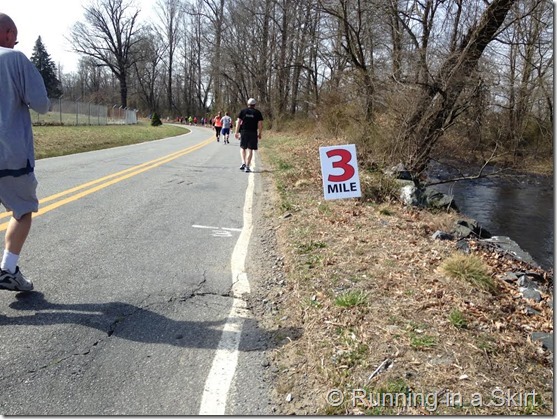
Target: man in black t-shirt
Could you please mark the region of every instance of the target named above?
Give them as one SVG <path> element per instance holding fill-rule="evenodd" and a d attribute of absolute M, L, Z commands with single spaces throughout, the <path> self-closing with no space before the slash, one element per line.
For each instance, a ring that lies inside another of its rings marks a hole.
<path fill-rule="evenodd" d="M 238 139 L 240 130 L 241 135 L 240 140 L 240 144 L 242 163 L 240 170 L 244 170 L 246 172 L 251 172 L 250 166 L 253 155 L 253 151 L 258 149 L 258 141 L 261 137 L 263 126 L 263 117 L 261 112 L 255 108 L 256 100 L 252 98 L 250 98 L 247 103 L 249 107 L 244 109 L 239 113 L 235 132 L 235 138 Z"/>

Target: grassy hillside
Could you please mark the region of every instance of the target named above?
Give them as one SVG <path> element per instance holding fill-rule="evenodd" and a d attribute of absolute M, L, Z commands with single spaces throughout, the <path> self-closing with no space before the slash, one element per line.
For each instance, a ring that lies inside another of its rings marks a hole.
<path fill-rule="evenodd" d="M 35 142 L 35 150 L 37 159 L 71 154 L 138 143 L 184 134 L 188 132 L 185 126 L 164 125 L 157 127 L 152 127 L 146 120 L 135 125 L 76 126 L 34 126 L 33 130 Z"/>

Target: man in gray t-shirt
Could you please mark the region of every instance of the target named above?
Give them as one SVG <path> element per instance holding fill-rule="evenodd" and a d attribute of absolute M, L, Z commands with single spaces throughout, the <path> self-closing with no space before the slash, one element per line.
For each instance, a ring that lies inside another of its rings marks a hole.
<path fill-rule="evenodd" d="M 222 125 L 222 129 L 221 133 L 223 136 L 224 140 L 224 144 L 229 144 L 229 138 L 231 126 L 232 124 L 232 120 L 229 114 L 229 112 L 226 112 L 224 117 L 222 117 L 221 121 Z"/>
<path fill-rule="evenodd" d="M 33 284 L 23 276 L 17 265 L 21 251 L 31 228 L 32 212 L 38 212 L 38 200 L 36 194 L 37 182 L 34 173 L 35 159 L 31 119 L 29 110 L 32 109 L 40 113 L 47 113 L 50 105 L 43 79 L 35 66 L 22 52 L 13 50 L 17 42 L 18 33 L 16 25 L 8 15 L 0 12 L 0 89 L 2 93 L 0 97 L 0 202 L 12 215 L 5 234 L 5 246 L 0 267 L 0 289 L 19 291 L 29 291 L 33 289 Z"/>

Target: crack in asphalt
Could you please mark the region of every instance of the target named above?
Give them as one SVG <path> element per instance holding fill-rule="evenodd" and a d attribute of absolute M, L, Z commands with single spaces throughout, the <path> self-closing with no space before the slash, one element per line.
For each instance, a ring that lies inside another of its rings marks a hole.
<path fill-rule="evenodd" d="M 25 372 L 28 374 L 34 374 L 42 370 L 46 370 L 52 367 L 63 363 L 74 357 L 83 356 L 88 356 L 93 348 L 104 342 L 116 332 L 118 326 L 139 312 L 146 310 L 156 305 L 160 305 L 162 302 L 153 302 L 145 304 L 151 295 L 145 298 L 142 302 L 132 310 L 127 312 L 118 314 L 118 316 L 108 327 L 106 334 L 106 338 L 102 338 L 95 341 L 86 348 L 80 351 L 69 354 L 65 356 L 59 357 L 35 368 L 30 369 Z M 194 290 L 186 295 L 182 295 L 172 296 L 166 300 L 166 303 L 171 303 L 177 300 L 183 302 L 196 297 L 212 296 L 230 298 L 238 298 L 233 295 L 232 290 L 233 285 L 226 291 L 220 293 L 212 291 L 202 291 L 204 286 L 207 282 L 207 278 L 206 271 L 203 271 L 203 277 L 199 282 Z M 0 382 L 11 379 L 10 375 L 5 377 L 0 377 Z"/>

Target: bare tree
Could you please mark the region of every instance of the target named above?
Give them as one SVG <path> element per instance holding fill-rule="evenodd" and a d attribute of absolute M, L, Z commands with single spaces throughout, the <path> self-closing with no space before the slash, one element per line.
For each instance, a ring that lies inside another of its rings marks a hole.
<path fill-rule="evenodd" d="M 461 93 L 465 88 L 483 53 L 488 44 L 492 42 L 501 26 L 505 20 L 510 9 L 517 0 L 493 0 L 485 10 L 477 23 L 472 25 L 454 52 L 443 63 L 437 73 L 423 87 L 414 109 L 408 120 L 403 136 L 403 141 L 411 146 L 411 152 L 407 162 L 409 170 L 418 175 L 425 170 L 431 156 L 431 152 L 446 128 L 452 123 L 458 115 L 457 102 Z"/>
<path fill-rule="evenodd" d="M 162 69 L 161 63 L 167 47 L 160 37 L 156 36 L 157 33 L 155 29 L 150 28 L 146 31 L 149 36 L 144 37 L 140 44 L 138 44 L 143 52 L 142 59 L 134 64 L 134 73 L 137 86 L 137 93 L 142 103 L 147 108 L 149 115 L 153 112 L 161 113 L 161 109 L 160 99 L 162 91 L 162 87 L 160 82 Z"/>
<path fill-rule="evenodd" d="M 200 112 L 204 115 L 206 111 L 209 90 L 212 85 L 211 72 L 209 68 L 208 63 L 204 61 L 204 56 L 203 51 L 206 45 L 203 41 L 202 35 L 204 30 L 202 16 L 196 13 L 189 13 L 184 16 L 184 24 L 185 32 L 182 44 L 182 72 L 184 77 L 183 81 L 182 92 L 185 107 L 184 114 L 189 115 L 193 113 Z M 208 78 L 204 83 L 204 77 L 208 73 Z"/>
<path fill-rule="evenodd" d="M 139 9 L 132 10 L 129 3 L 122 0 L 97 0 L 85 7 L 85 22 L 79 22 L 74 25 L 71 32 L 71 36 L 68 40 L 73 46 L 75 52 L 91 57 L 111 70 L 120 83 L 120 96 L 121 106 L 127 107 L 128 93 L 128 82 L 129 70 L 139 58 L 136 46 L 140 39 L 141 28 L 138 24 L 137 20 Z"/>
<path fill-rule="evenodd" d="M 228 5 L 227 14 L 234 24 L 227 29 L 226 34 L 223 38 L 222 49 L 226 55 L 221 67 L 225 88 L 229 90 L 229 97 L 238 104 L 245 103 L 249 97 L 255 96 L 261 105 L 269 112 L 268 105 L 271 100 L 271 86 L 275 83 L 276 67 L 273 58 L 276 45 L 274 38 L 273 25 L 275 21 L 275 12 L 276 4 L 275 0 L 238 0 Z M 246 10 L 250 10 L 252 14 L 246 14 Z"/>
<path fill-rule="evenodd" d="M 173 100 L 173 90 L 174 68 L 175 55 L 183 34 L 180 26 L 183 22 L 184 7 L 181 0 L 158 0 L 156 4 L 156 13 L 158 18 L 157 27 L 157 32 L 162 35 L 166 49 L 167 79 L 166 77 L 167 85 L 166 93 L 168 110 L 172 111 L 177 110 Z"/>
<path fill-rule="evenodd" d="M 401 20 L 399 13 L 399 0 L 390 0 L 386 6 L 387 10 L 386 16 L 389 25 L 391 42 L 392 47 L 391 48 L 392 76 L 397 81 L 401 79 L 402 75 L 402 56 L 404 47 L 403 46 L 403 23 Z"/>
<path fill-rule="evenodd" d="M 197 0 L 195 6 L 190 8 L 189 13 L 203 17 L 206 21 L 204 28 L 204 35 L 208 43 L 206 49 L 210 52 L 211 60 L 210 66 L 211 66 L 213 85 L 212 93 L 214 106 L 217 108 L 222 108 L 221 92 L 222 86 L 222 69 L 221 67 L 223 58 L 222 45 L 222 40 L 225 29 L 225 20 L 224 10 L 225 0 Z"/>
<path fill-rule="evenodd" d="M 183 19 L 184 35 L 182 39 L 182 69 L 184 77 L 183 95 L 186 110 L 186 114 L 197 113 L 206 114 L 209 102 L 213 98 L 210 93 L 213 91 L 215 70 L 212 65 L 213 60 L 212 25 L 210 18 L 204 11 L 204 4 L 201 0 L 197 0 L 195 3 L 187 5 Z"/>
<path fill-rule="evenodd" d="M 374 53 L 374 42 L 371 22 L 373 22 L 373 0 L 319 0 L 320 6 L 323 12 L 337 19 L 340 27 L 343 39 L 340 45 L 348 57 L 348 60 L 356 70 L 360 76 L 360 82 L 363 88 L 365 104 L 365 119 L 370 121 L 373 117 L 374 95 L 375 94 L 373 57 Z"/>
<path fill-rule="evenodd" d="M 402 158 L 417 175 L 425 169 L 430 158 L 438 158 L 449 147 L 468 145 L 485 156 L 491 154 L 495 143 L 499 154 L 511 149 L 523 154 L 525 145 L 546 154 L 552 149 L 553 95 L 552 6 L 545 0 L 168 0 L 156 0 L 159 13 L 158 30 L 140 45 L 141 29 L 137 23 L 137 15 L 124 0 L 95 0 L 85 10 L 85 21 L 74 26 L 74 48 L 92 59 L 75 77 L 63 75 L 64 89 L 73 98 L 84 97 L 111 100 L 110 89 L 119 82 L 123 98 L 129 85 L 130 99 L 149 109 L 171 107 L 172 116 L 206 113 L 210 107 L 235 111 L 251 96 L 256 97 L 271 123 L 290 117 L 323 116 L 321 126 L 335 135 L 350 127 L 354 139 L 367 147 L 358 148 L 390 160 Z M 181 6 L 188 8 L 182 16 Z"/>
<path fill-rule="evenodd" d="M 313 72 L 316 65 L 317 53 L 316 54 L 317 32 L 319 17 L 319 11 L 312 0 L 307 1 L 298 3 L 298 11 L 295 22 L 295 27 L 300 28 L 298 31 L 292 31 L 294 36 L 292 61 L 293 71 L 290 100 L 290 113 L 293 117 L 298 109 L 299 95 L 304 88 L 315 93 L 317 78 Z M 307 99 L 304 103 L 307 105 Z"/>
<path fill-rule="evenodd" d="M 533 137 L 532 133 L 539 130 L 532 125 L 538 125 L 539 129 L 544 129 L 542 120 L 548 121 L 548 125 L 552 124 L 552 103 L 546 101 L 547 107 L 545 112 L 536 105 L 537 97 L 548 98 L 547 92 L 541 87 L 552 68 L 553 55 L 552 50 L 552 42 L 547 36 L 551 18 L 552 6 L 545 1 L 537 1 L 524 4 L 519 3 L 511 10 L 516 17 L 515 24 L 497 40 L 507 48 L 507 76 L 504 81 L 504 95 L 506 102 L 502 105 L 508 118 L 508 129 L 504 130 L 504 134 L 508 141 L 512 152 L 516 156 L 520 148 L 529 142 L 538 140 Z"/>

